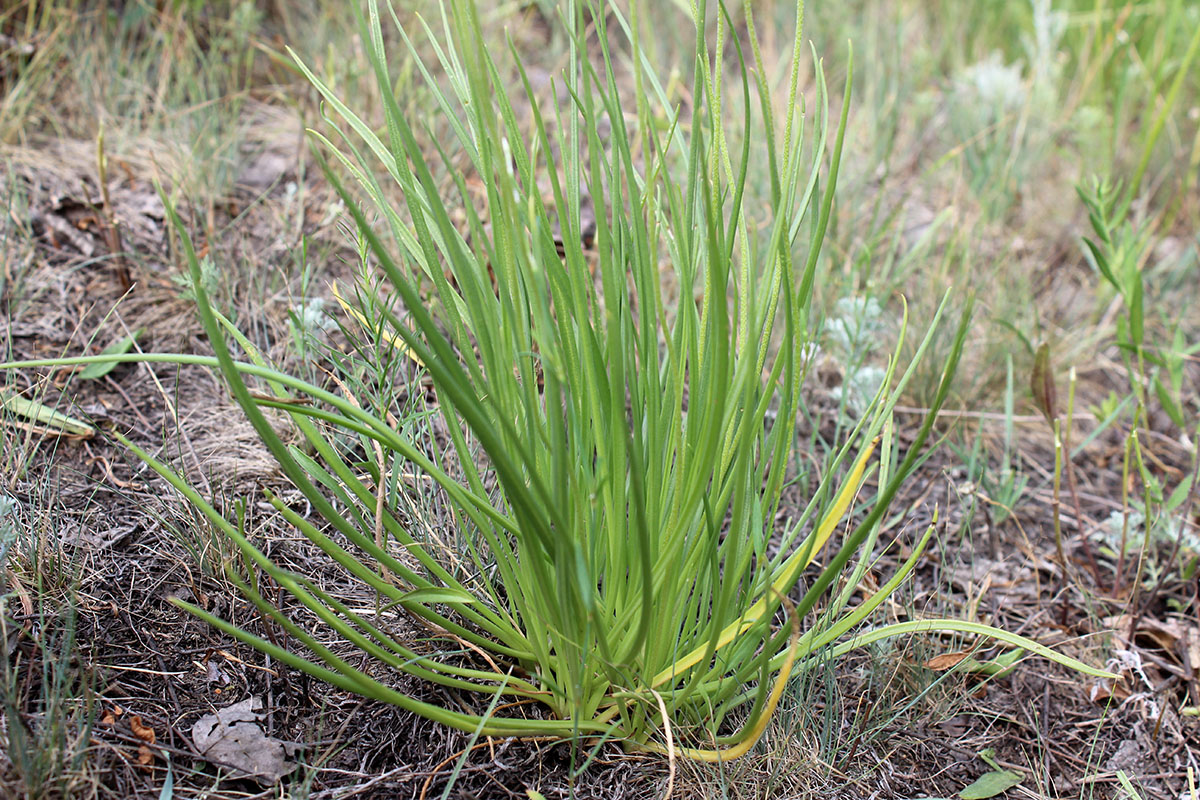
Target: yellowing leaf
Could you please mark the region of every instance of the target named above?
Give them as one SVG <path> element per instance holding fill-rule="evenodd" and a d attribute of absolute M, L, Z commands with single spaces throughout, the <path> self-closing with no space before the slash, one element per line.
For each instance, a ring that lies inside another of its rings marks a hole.
<path fill-rule="evenodd" d="M 345 312 L 355 319 L 364 330 L 374 331 L 361 311 L 353 307 L 342 297 L 336 282 L 331 282 L 331 289 L 333 296 Z M 388 344 L 406 354 L 414 363 L 423 368 L 425 364 L 407 344 L 399 337 L 385 330 L 381 330 L 380 334 Z"/>
<path fill-rule="evenodd" d="M 71 417 L 35 401 L 31 401 L 14 394 L 0 394 L 0 408 L 34 421 L 45 427 L 34 427 L 35 432 L 47 435 L 63 435 L 90 438 L 96 434 L 95 429 L 89 424 Z"/>
<path fill-rule="evenodd" d="M 830 509 L 819 525 L 817 529 L 781 567 L 780 572 L 768 591 L 780 595 L 794 582 L 797 573 L 810 563 L 845 515 L 864 476 L 869 460 L 881 440 L 877 436 L 858 456 Z M 729 624 L 719 635 L 714 652 L 726 646 L 748 630 L 764 615 L 768 608 L 767 597 L 763 597 L 747 610 L 741 620 Z M 707 644 L 695 649 L 655 676 L 651 682 L 651 687 L 657 687 L 697 664 L 707 651 Z"/>

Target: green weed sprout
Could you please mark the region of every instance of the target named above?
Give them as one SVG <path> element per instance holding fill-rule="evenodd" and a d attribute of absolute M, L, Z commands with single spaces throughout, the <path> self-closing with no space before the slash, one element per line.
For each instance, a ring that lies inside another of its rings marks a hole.
<path fill-rule="evenodd" d="M 374 609 L 355 607 L 274 562 L 170 468 L 129 444 L 237 545 L 248 569 L 228 571 L 245 595 L 287 634 L 270 642 L 183 601 L 178 604 L 228 634 L 313 677 L 477 735 L 620 741 L 630 748 L 664 751 L 664 731 L 693 759 L 736 758 L 755 745 L 791 675 L 886 637 L 936 629 L 990 637 L 1094 675 L 1106 674 L 1024 638 L 968 621 L 918 620 L 862 630 L 861 625 L 911 572 L 933 534 L 931 525 L 900 569 L 865 601 L 849 604 L 870 561 L 888 505 L 914 469 L 948 392 L 968 330 L 969 309 L 960 322 L 931 412 L 902 459 L 892 435 L 891 411 L 912 372 L 890 361 L 884 381 L 801 514 L 779 532 L 776 521 L 791 454 L 813 324 L 811 308 L 820 246 L 832 210 L 849 102 L 830 138 L 825 84 L 818 62 L 812 120 L 798 100 L 799 70 L 793 61 L 784 111 L 777 120 L 757 45 L 749 68 L 723 6 L 716 18 L 716 52 L 710 52 L 706 2 L 695 9 L 695 75 L 687 113 L 671 100 L 640 50 L 639 12 L 564 3 L 569 49 L 564 79 L 570 102 L 543 108 L 515 58 L 531 111 L 532 134 L 524 134 L 472 2 L 441 4 L 441 37 L 424 27 L 447 88 L 417 61 L 453 144 L 412 125 L 394 100 L 379 4 L 369 0 L 359 22 L 387 115 L 382 138 L 297 58 L 332 113 L 333 138 L 312 135 L 356 182 L 386 224 L 376 230 L 353 190 L 327 171 L 406 316 L 402 321 L 381 302 L 380 347 L 393 342 L 428 370 L 449 445 L 435 455 L 354 400 L 268 367 L 247 340 L 209 305 L 195 252 L 172 209 L 194 280 L 198 310 L 217 356 L 109 356 L 111 360 L 157 360 L 217 366 L 260 437 L 325 526 L 271 496 L 275 509 L 379 600 Z M 452 506 L 467 545 L 452 565 L 443 550 L 412 535 L 389 501 L 405 472 L 429 476 Z M 477 696 L 477 713 L 444 708 L 408 695 L 377 676 L 390 669 Z M 749 164 L 764 148 L 771 185 L 769 207 L 753 210 L 742 204 Z M 623 103 L 609 41 L 627 40 L 638 104 L 632 113 Z M 392 633 L 386 618 L 402 612 L 423 622 L 434 638 L 418 650 Z M 313 618 L 301 624 L 263 596 L 267 579 L 307 607 Z M 421 140 L 433 142 L 459 196 L 444 200 Z M 586 195 L 595 203 L 594 274 L 585 253 L 580 209 Z M 483 209 L 473 207 L 458 159 L 465 158 L 487 191 Z M 286 413 L 304 443 L 286 445 L 263 413 Z M 858 522 L 848 522 L 853 502 L 872 472 L 878 492 Z M 736 54 L 740 87 L 724 85 L 726 49 Z M 396 209 L 375 174 L 382 166 L 405 203 Z M 356 438 L 374 464 L 344 455 L 346 436 Z M 745 119 L 737 148 L 728 139 L 730 119 Z M 940 309 L 917 356 L 923 355 L 941 318 Z M 250 378 L 265 382 L 269 395 L 247 389 Z M 250 361 L 234 361 L 231 337 Z M 464 208 L 466 231 L 451 221 Z M 755 130 L 752 97 L 761 99 Z"/>

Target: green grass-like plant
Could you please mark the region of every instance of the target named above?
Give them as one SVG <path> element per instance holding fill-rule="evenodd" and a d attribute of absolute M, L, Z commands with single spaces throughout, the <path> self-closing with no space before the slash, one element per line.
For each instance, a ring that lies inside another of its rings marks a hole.
<path fill-rule="evenodd" d="M 382 136 L 296 59 L 331 111 L 329 136 L 313 135 L 338 166 L 327 170 L 405 318 L 377 303 L 377 347 L 397 347 L 429 373 L 449 446 L 432 455 L 382 410 L 364 409 L 344 383 L 338 394 L 269 367 L 249 341 L 209 305 L 195 253 L 177 216 L 200 314 L 217 356 L 125 354 L 73 360 L 165 361 L 216 366 L 282 469 L 316 512 L 305 517 L 274 496 L 276 510 L 379 600 L 366 610 L 273 563 L 242 531 L 166 465 L 128 443 L 239 547 L 244 566 L 228 576 L 289 638 L 268 641 L 185 602 L 179 605 L 279 661 L 351 692 L 393 703 L 471 734 L 620 740 L 630 747 L 681 752 L 704 761 L 734 758 L 754 746 L 791 675 L 885 637 L 936 629 L 990 636 L 1094 675 L 1106 674 L 1023 638 L 968 621 L 917 620 L 863 630 L 861 626 L 913 569 L 934 531 L 930 526 L 900 569 L 866 600 L 850 605 L 876 549 L 881 520 L 918 461 L 951 384 L 970 325 L 970 309 L 960 320 L 930 413 L 905 453 L 892 437 L 891 411 L 912 372 L 891 361 L 879 391 L 833 456 L 802 513 L 779 531 L 776 521 L 793 451 L 803 380 L 811 353 L 820 247 L 832 209 L 849 103 L 832 132 L 820 63 L 815 64 L 816 98 L 806 113 L 798 94 L 800 72 L 793 62 L 781 112 L 774 106 L 757 45 L 747 59 L 723 7 L 713 28 L 706 2 L 696 10 L 695 78 L 686 110 L 669 95 L 640 49 L 639 3 L 625 17 L 617 8 L 565 2 L 567 103 L 540 104 L 514 51 L 514 68 L 525 90 L 532 123 L 523 128 L 473 3 L 456 0 L 441 5 L 440 36 L 425 28 L 438 67 L 417 66 L 434 96 L 448 142 L 404 116 L 394 100 L 379 4 L 369 0 L 359 23 L 387 114 Z M 431 477 L 454 510 L 465 548 L 454 555 L 412 533 L 390 502 L 412 472 Z M 377 677 L 384 668 L 478 695 L 475 714 L 418 700 Z M 764 155 L 771 183 L 767 208 L 743 204 L 749 164 Z M 394 634 L 387 621 L 401 611 L 424 622 L 434 641 L 419 648 Z M 297 620 L 265 597 L 267 579 L 309 609 L 312 619 Z M 582 243 L 584 197 L 596 205 L 593 263 Z M 287 445 L 266 416 L 285 413 L 304 443 Z M 487 190 L 482 209 L 471 203 L 463 159 Z M 455 190 L 449 200 L 427 156 L 434 145 Z M 851 521 L 851 507 L 873 472 L 875 495 Z M 727 147 L 727 129 L 744 119 L 737 151 Z M 611 41 L 627 41 L 627 63 L 616 63 Z M 623 72 L 633 83 L 636 109 L 623 100 Z M 358 200 L 364 194 L 384 223 L 379 230 Z M 916 355 L 923 356 L 942 315 L 940 309 Z M 733 86 L 724 80 L 728 58 L 736 58 Z M 797 22 L 792 57 L 799 59 L 801 29 Z M 524 713 L 531 700 L 549 713 Z M 409 30 L 399 33 L 416 58 Z M 235 361 L 231 340 L 249 360 Z"/>

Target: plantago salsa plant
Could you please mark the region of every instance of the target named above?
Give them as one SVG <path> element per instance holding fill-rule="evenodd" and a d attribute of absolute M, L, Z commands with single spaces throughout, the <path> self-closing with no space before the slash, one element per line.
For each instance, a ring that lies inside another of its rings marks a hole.
<path fill-rule="evenodd" d="M 712 51 L 706 2 L 695 7 L 695 73 L 688 110 L 673 102 L 640 48 L 640 12 L 564 3 L 570 51 L 561 77 L 570 101 L 541 105 L 515 56 L 531 122 L 523 127 L 472 2 L 451 0 L 441 6 L 440 36 L 425 26 L 441 74 L 418 62 L 452 142 L 415 126 L 396 103 L 382 27 L 391 10 L 370 0 L 359 23 L 385 105 L 386 130 L 377 133 L 297 58 L 328 106 L 333 136 L 312 135 L 341 167 L 326 172 L 350 210 L 370 258 L 404 308 L 404 320 L 382 303 L 367 316 L 385 321 L 377 339 L 423 365 L 432 381 L 447 446 L 435 455 L 344 391 L 331 392 L 269 367 L 196 285 L 196 304 L 217 356 L 111 356 L 110 360 L 166 360 L 216 366 L 284 472 L 325 524 L 319 525 L 273 496 L 274 508 L 380 601 L 365 611 L 271 562 L 245 534 L 165 465 L 136 450 L 237 544 L 249 570 L 229 571 L 249 599 L 289 635 L 287 645 L 255 636 L 186 602 L 179 605 L 283 663 L 347 690 L 398 705 L 455 728 L 484 734 L 623 741 L 628 747 L 663 750 L 664 733 L 694 759 L 732 759 L 754 746 L 792 674 L 884 637 L 932 629 L 990 636 L 1092 674 L 1105 674 L 1015 635 L 961 620 L 913 621 L 861 631 L 862 624 L 911 572 L 933 532 L 929 528 L 898 572 L 865 601 L 849 605 L 872 556 L 885 512 L 920 457 L 961 355 L 970 313 L 961 319 L 933 408 L 903 458 L 891 436 L 890 413 L 910 373 L 890 361 L 884 380 L 798 518 L 777 526 L 815 323 L 812 304 L 820 247 L 831 214 L 849 104 L 832 130 L 819 62 L 812 118 L 802 110 L 794 60 L 782 114 L 774 108 L 757 44 L 746 57 L 721 7 Z M 453 558 L 406 527 L 390 500 L 412 472 L 431 477 L 453 508 L 467 546 Z M 412 697 L 377 679 L 381 667 L 480 696 L 477 714 L 448 709 Z M 433 630 L 436 646 L 416 648 L 393 633 L 386 620 L 402 610 Z M 306 606 L 322 631 L 285 614 L 258 587 L 267 578 Z M 610 43 L 625 37 L 637 108 L 625 105 Z M 765 208 L 747 203 L 747 174 L 761 156 L 770 179 Z M 285 445 L 263 410 L 287 414 L 305 443 Z M 445 199 L 422 141 L 432 140 L 456 191 Z M 582 246 L 585 197 L 595 208 L 594 253 Z M 481 209 L 472 204 L 461 158 L 486 187 Z M 851 523 L 853 501 L 873 472 L 876 495 Z M 375 172 L 381 166 L 404 202 L 395 208 Z M 173 210 L 194 278 L 201 268 Z M 725 84 L 726 57 L 736 57 L 735 84 Z M 531 700 L 549 713 L 518 715 Z M 269 394 L 249 391 L 251 377 L 266 383 Z M 792 57 L 801 57 L 798 21 Z M 235 362 L 230 339 L 247 354 Z"/>

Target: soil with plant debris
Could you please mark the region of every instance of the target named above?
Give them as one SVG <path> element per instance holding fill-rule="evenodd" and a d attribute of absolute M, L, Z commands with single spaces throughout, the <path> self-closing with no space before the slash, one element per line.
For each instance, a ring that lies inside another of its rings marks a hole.
<path fill-rule="evenodd" d="M 1032 656 L 1000 675 L 958 668 L 967 657 L 986 664 L 1007 651 L 991 643 L 946 636 L 916 636 L 866 650 L 797 679 L 754 752 L 716 768 L 603 746 L 474 737 L 316 681 L 209 627 L 171 601 L 190 602 L 285 647 L 287 637 L 236 592 L 237 550 L 116 437 L 178 467 L 203 496 L 231 515 L 244 514 L 245 531 L 271 557 L 340 597 L 356 591 L 319 550 L 272 512 L 267 491 L 303 507 L 212 369 L 128 363 L 91 379 L 62 370 L 10 370 L 0 387 L 94 425 L 94 436 L 59 435 L 45 422 L 5 428 L 0 492 L 21 539 L 8 545 L 0 637 L 7 660 L 7 706 L 0 718 L 0 796 L 31 796 L 30 740 L 60 736 L 63 750 L 83 755 L 42 788 L 45 797 L 443 797 L 466 798 L 626 798 L 674 797 L 871 798 L 956 797 L 980 778 L 1010 779 L 1007 797 L 1122 797 L 1120 772 L 1144 798 L 1190 798 L 1189 769 L 1200 771 L 1200 606 L 1198 580 L 1168 569 L 1171 542 L 1117 559 L 1111 537 L 1121 535 L 1125 437 L 1111 428 L 1087 442 L 1074 459 L 1074 486 L 1054 492 L 1054 441 L 1048 425 L 1031 407 L 1016 415 L 1016 458 L 1030 482 L 1014 516 L 971 479 L 958 454 L 941 445 L 894 504 L 903 514 L 881 533 L 879 558 L 860 590 L 885 582 L 931 523 L 939 534 L 910 580 L 881 611 L 886 622 L 945 616 L 997 625 L 1124 676 L 1118 683 L 1086 678 Z M 3 360 L 95 353 L 137 332 L 132 347 L 147 352 L 211 353 L 189 297 L 183 263 L 155 182 L 163 179 L 151 150 L 109 153 L 109 186 L 98 186 L 94 142 L 38 137 L 0 149 L 0 191 L 25 203 L 0 220 L 4 277 Z M 329 281 L 352 281 L 358 260 L 332 192 L 309 162 L 299 117 L 266 102 L 245 110 L 248 139 L 233 192 L 207 207 L 175 197 L 202 254 L 229 269 L 213 288 L 219 303 L 276 364 L 321 372 L 295 349 L 290 313 L 316 297 L 333 309 Z M 1167 419 L 1152 418 L 1143 444 L 1153 471 L 1173 485 L 1195 470 L 1194 455 Z M 982 458 L 999 467 L 1003 416 L 969 411 L 944 415 L 938 427 L 948 441 L 966 432 L 983 437 Z M 840 368 L 834 363 L 811 381 L 808 400 L 816 418 L 835 413 Z M 457 709 L 479 702 L 403 676 L 377 674 L 412 695 Z M 1102 363 L 1079 375 L 1080 409 L 1107 396 L 1112 381 Z M 780 520 L 805 507 L 805 486 L 786 494 Z M 1065 270 L 1047 278 L 1047 294 L 1069 292 L 1074 279 Z M 1084 442 L 1099 421 L 1081 412 L 1073 437 Z M 915 411 L 898 414 L 901 439 L 922 421 Z M 306 237 L 311 274 L 302 275 L 295 255 Z M 265 588 L 285 608 L 296 602 L 276 586 Z M 1060 252 L 1052 241 L 1028 244 L 1036 253 Z M 1200 523 L 1200 509 L 1190 503 L 1186 527 Z M 327 345 L 346 346 L 334 330 Z M 412 642 L 427 633 L 412 623 Z"/>

